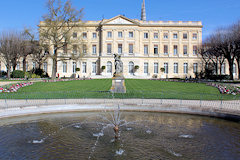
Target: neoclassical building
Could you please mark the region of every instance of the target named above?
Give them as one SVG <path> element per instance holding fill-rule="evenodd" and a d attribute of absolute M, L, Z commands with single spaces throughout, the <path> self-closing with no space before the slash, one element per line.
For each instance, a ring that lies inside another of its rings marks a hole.
<path fill-rule="evenodd" d="M 195 77 L 195 72 L 200 72 L 202 68 L 201 56 L 198 55 L 197 50 L 198 46 L 202 43 L 202 23 L 199 21 L 146 21 L 145 3 L 143 0 L 141 19 L 130 19 L 122 15 L 119 15 L 110 19 L 105 19 L 98 21 L 87 21 L 84 25 L 84 30 L 80 27 L 74 27 L 71 32 L 71 38 L 75 41 L 71 45 L 71 49 L 66 52 L 59 50 L 59 56 L 66 56 L 70 54 L 81 55 L 79 59 L 75 60 L 64 60 L 58 62 L 57 73 L 60 77 L 70 77 L 74 75 L 81 77 L 100 78 L 111 78 L 114 72 L 114 54 L 120 54 L 123 62 L 123 74 L 125 78 L 150 78 L 154 77 L 161 78 L 176 78 Z M 43 68 L 51 77 L 52 71 L 52 61 L 50 57 L 43 64 Z M 34 62 L 28 62 L 28 68 L 34 67 Z M 80 71 L 76 71 L 76 67 L 80 69 Z"/>
<path fill-rule="evenodd" d="M 104 19 L 100 21 L 87 21 L 84 25 L 84 30 L 79 27 L 75 27 L 72 29 L 71 38 L 75 40 L 70 50 L 65 54 L 63 49 L 59 55 L 62 56 L 68 54 L 82 54 L 81 59 L 62 61 L 58 62 L 58 73 L 60 77 L 70 77 L 74 74 L 80 77 L 103 78 L 107 78 L 112 77 L 114 70 L 114 53 L 120 54 L 123 62 L 123 73 L 125 78 L 150 78 L 154 77 L 161 78 L 176 78 L 195 77 L 195 72 L 200 72 L 202 68 L 201 57 L 198 55 L 197 50 L 198 46 L 202 43 L 202 23 L 199 21 L 146 21 L 145 4 L 143 0 L 141 20 L 135 19 L 130 19 L 122 15 L 119 15 L 110 19 Z M 51 75 L 52 63 L 51 59 L 49 59 L 43 64 L 43 69 Z M 76 68 L 80 68 L 80 71 L 76 71 Z"/>

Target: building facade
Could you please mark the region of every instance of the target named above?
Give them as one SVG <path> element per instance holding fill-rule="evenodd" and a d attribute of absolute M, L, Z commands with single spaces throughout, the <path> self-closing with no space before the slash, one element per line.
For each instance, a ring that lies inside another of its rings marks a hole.
<path fill-rule="evenodd" d="M 77 27 L 72 28 L 71 38 L 75 40 L 70 50 L 65 54 L 63 49 L 59 54 L 61 56 L 70 54 L 83 55 L 76 61 L 71 60 L 58 62 L 58 74 L 62 77 L 70 77 L 74 74 L 79 75 L 79 77 L 104 78 L 112 77 L 114 70 L 114 53 L 120 54 L 123 62 L 124 77 L 129 78 L 150 78 L 154 77 L 161 78 L 176 78 L 195 77 L 195 72 L 200 72 L 202 68 L 201 59 L 197 52 L 197 48 L 202 42 L 202 23 L 189 21 L 188 22 L 178 21 L 157 21 L 133 20 L 121 15 L 120 15 L 110 19 L 105 19 L 101 21 L 89 21 L 85 23 L 84 30 Z M 51 76 L 51 58 L 44 63 L 44 70 L 48 72 Z M 80 68 L 80 71 L 76 71 L 76 68 Z M 81 44 L 81 48 L 77 46 Z"/>

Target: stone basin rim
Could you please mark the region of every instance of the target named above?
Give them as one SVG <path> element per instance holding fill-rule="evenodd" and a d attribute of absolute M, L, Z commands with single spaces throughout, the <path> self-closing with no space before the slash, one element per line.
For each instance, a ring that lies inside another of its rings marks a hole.
<path fill-rule="evenodd" d="M 50 105 L 46 105 L 36 106 L 36 105 L 24 107 L 19 107 L 4 109 L 0 109 L 0 119 L 8 118 L 21 117 L 33 115 L 50 114 L 62 113 L 81 112 L 97 112 L 105 110 L 110 111 L 112 111 L 116 109 L 118 105 L 120 106 L 120 110 L 122 111 L 133 112 L 153 112 L 166 113 L 181 114 L 185 114 L 203 116 L 219 118 L 233 121 L 240 122 L 240 112 L 236 110 L 230 110 L 217 108 L 205 107 L 198 107 L 189 105 L 189 106 L 185 105 L 180 107 L 175 105 L 166 105 L 162 104 L 154 105 L 143 104 L 139 105 L 140 104 L 116 104 L 112 103 L 112 104 L 108 103 L 110 104 L 76 104 Z"/>

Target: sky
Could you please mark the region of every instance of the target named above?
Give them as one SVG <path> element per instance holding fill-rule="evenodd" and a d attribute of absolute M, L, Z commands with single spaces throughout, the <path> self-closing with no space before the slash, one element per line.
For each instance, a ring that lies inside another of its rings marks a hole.
<path fill-rule="evenodd" d="M 167 20 L 180 21 L 202 21 L 203 25 L 203 39 L 204 39 L 219 27 L 224 27 L 229 25 L 235 22 L 240 19 L 240 0 L 202 0 L 198 1 L 194 0 L 146 0 L 146 8 L 147 20 L 152 20 L 156 21 L 160 20 L 169 21 Z M 0 0 L 0 32 L 4 31 L 13 30 L 23 30 L 24 27 L 31 28 L 36 31 L 37 30 L 37 26 L 42 19 L 42 16 L 47 13 L 46 6 L 46 0 Z M 101 20 L 102 18 L 109 19 L 118 15 L 124 15 L 131 19 L 140 19 L 141 13 L 141 5 L 143 0 L 72 0 L 72 3 L 75 8 L 78 9 L 84 8 L 84 15 L 83 20 Z"/>

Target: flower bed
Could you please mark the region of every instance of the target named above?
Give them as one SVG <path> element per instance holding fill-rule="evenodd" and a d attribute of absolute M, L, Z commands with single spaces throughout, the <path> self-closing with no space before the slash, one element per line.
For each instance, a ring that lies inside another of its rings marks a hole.
<path fill-rule="evenodd" d="M 208 86 L 212 86 L 218 88 L 219 92 L 222 94 L 230 94 L 235 95 L 240 94 L 240 89 L 238 87 L 227 85 L 225 85 L 217 83 L 207 83 Z"/>
<path fill-rule="evenodd" d="M 25 83 L 20 83 L 14 84 L 7 88 L 0 88 L 0 93 L 4 93 L 17 92 L 18 90 L 19 89 L 23 87 L 29 86 L 33 84 L 33 82 L 29 82 Z"/>

